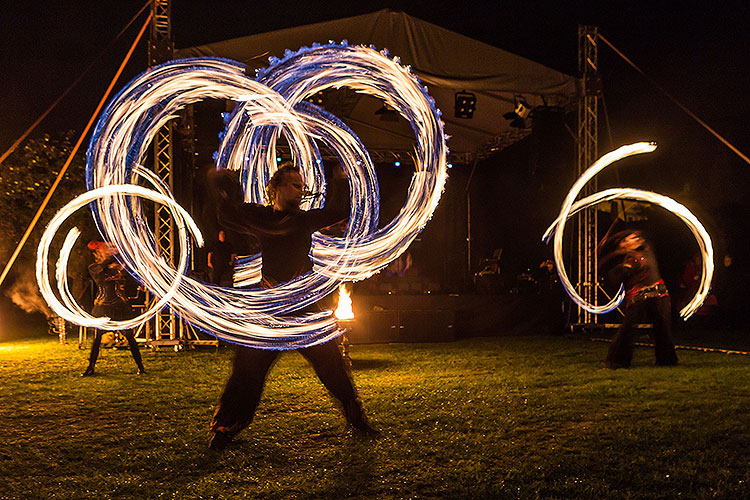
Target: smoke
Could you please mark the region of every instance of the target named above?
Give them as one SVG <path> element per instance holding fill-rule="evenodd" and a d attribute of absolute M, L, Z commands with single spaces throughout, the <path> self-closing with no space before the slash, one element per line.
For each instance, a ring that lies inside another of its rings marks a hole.
<path fill-rule="evenodd" d="M 46 303 L 40 295 L 32 266 L 19 262 L 15 281 L 4 292 L 12 301 L 16 305 L 28 313 L 40 312 L 49 318 L 52 313 Z"/>

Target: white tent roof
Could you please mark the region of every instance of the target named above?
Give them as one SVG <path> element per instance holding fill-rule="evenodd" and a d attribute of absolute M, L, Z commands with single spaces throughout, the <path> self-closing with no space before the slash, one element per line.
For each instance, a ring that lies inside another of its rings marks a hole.
<path fill-rule="evenodd" d="M 515 97 L 521 96 L 530 106 L 569 106 L 576 98 L 576 79 L 535 62 L 405 14 L 388 9 L 369 14 L 264 33 L 178 50 L 177 57 L 221 57 L 243 62 L 254 68 L 265 67 L 269 56 L 282 57 L 287 49 L 293 50 L 316 43 L 347 40 L 351 44 L 373 45 L 378 49 L 388 48 L 391 56 L 400 56 L 402 64 L 411 66 L 413 71 L 428 88 L 442 112 L 447 134 L 452 137 L 448 144 L 454 160 L 469 160 L 505 146 L 525 136 L 529 131 L 510 127 L 503 114 L 513 110 Z M 382 116 L 374 114 L 381 104 L 370 97 L 340 92 L 325 101 L 324 107 L 346 121 L 361 138 L 370 151 L 410 152 L 414 142 L 412 131 L 404 121 L 384 121 Z M 454 93 L 464 90 L 476 94 L 476 110 L 472 119 L 454 118 Z"/>

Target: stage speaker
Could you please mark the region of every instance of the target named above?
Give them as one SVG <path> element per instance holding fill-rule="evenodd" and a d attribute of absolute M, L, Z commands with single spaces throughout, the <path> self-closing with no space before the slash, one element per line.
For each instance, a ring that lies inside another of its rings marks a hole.
<path fill-rule="evenodd" d="M 404 342 L 442 342 L 455 340 L 454 327 L 454 312 L 447 310 L 405 310 L 400 312 L 399 317 L 399 341 Z"/>
<path fill-rule="evenodd" d="M 352 322 L 348 326 L 349 330 L 346 335 L 350 344 L 384 343 L 401 342 L 441 342 L 455 340 L 454 327 L 454 312 L 445 310 L 404 310 L 400 311 L 386 310 L 361 314 Z"/>
<path fill-rule="evenodd" d="M 398 311 L 374 311 L 358 315 L 356 319 L 351 322 L 346 337 L 351 344 L 386 343 L 397 342 L 399 334 L 398 321 Z"/>

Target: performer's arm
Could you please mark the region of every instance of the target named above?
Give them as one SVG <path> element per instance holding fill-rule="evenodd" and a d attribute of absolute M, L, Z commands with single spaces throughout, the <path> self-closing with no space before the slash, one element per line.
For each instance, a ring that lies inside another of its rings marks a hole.
<path fill-rule="evenodd" d="M 615 283 L 621 283 L 625 282 L 628 277 L 632 274 L 633 270 L 633 264 L 632 259 L 626 256 L 622 262 L 613 267 L 611 271 L 609 272 L 609 276 L 613 279 Z"/>
<path fill-rule="evenodd" d="M 208 183 L 216 209 L 217 221 L 221 227 L 242 234 L 276 234 L 283 231 L 275 221 L 267 216 L 271 208 L 252 203 L 245 203 L 241 186 L 234 173 L 224 170 L 210 172 L 207 177 Z"/>
<path fill-rule="evenodd" d="M 602 267 L 610 263 L 616 258 L 623 257 L 627 252 L 621 248 L 610 253 L 603 257 L 598 260 L 598 265 Z"/>
<path fill-rule="evenodd" d="M 328 183 L 325 204 L 323 208 L 307 211 L 308 225 L 312 230 L 316 231 L 348 219 L 350 207 L 349 184 L 342 170 L 339 174 L 334 170 L 334 178 Z"/>

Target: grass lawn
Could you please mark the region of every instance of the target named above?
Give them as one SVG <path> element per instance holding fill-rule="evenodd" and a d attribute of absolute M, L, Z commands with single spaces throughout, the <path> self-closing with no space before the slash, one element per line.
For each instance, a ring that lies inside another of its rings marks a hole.
<path fill-rule="evenodd" d="M 97 366 L 98 376 L 81 378 L 88 354 L 74 345 L 60 346 L 52 340 L 31 340 L 0 344 L 0 498 L 137 498 L 279 498 L 387 498 L 584 498 L 607 499 L 646 498 L 750 498 L 750 356 L 680 351 L 680 367 L 655 368 L 649 348 L 638 348 L 632 370 L 607 371 L 602 367 L 607 344 L 576 338 L 517 337 L 462 340 L 454 343 L 353 346 L 354 376 L 372 423 L 384 432 L 376 441 L 353 436 L 303 357 L 286 353 L 272 370 L 255 422 L 238 436 L 242 443 L 221 453 L 207 451 L 208 423 L 231 362 L 231 349 L 180 352 L 143 352 L 147 375 L 138 377 L 128 350 L 103 350 Z"/>

